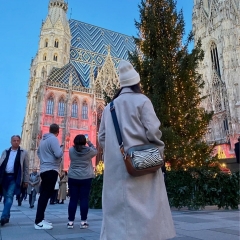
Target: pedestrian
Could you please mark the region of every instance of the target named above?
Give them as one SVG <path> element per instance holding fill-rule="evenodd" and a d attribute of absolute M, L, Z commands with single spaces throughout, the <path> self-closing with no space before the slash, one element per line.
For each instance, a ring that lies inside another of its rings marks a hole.
<path fill-rule="evenodd" d="M 87 221 L 89 197 L 92 179 L 95 177 L 93 168 L 92 163 L 92 158 L 97 155 L 97 151 L 96 147 L 92 144 L 90 140 L 83 135 L 77 135 L 74 139 L 74 146 L 69 149 L 70 163 L 68 174 L 68 184 L 70 195 L 70 199 L 68 209 L 68 219 L 69 221 L 67 225 L 68 228 L 73 228 L 78 201 L 80 200 L 80 211 L 81 219 L 80 228 L 88 228 L 89 225 Z M 85 146 L 87 142 L 88 146 Z"/>
<path fill-rule="evenodd" d="M 50 198 L 50 205 L 53 205 L 58 203 L 57 196 L 58 198 L 58 193 L 60 185 L 60 178 L 58 174 L 57 180 L 54 187 L 54 190 Z"/>
<path fill-rule="evenodd" d="M 37 173 L 37 169 L 35 166 L 33 169 L 33 172 L 30 174 L 29 179 L 28 187 L 27 192 L 29 195 L 29 202 L 30 208 L 33 208 L 34 206 L 34 204 L 36 200 L 36 196 L 39 192 L 40 176 L 38 172 Z"/>
<path fill-rule="evenodd" d="M 61 177 L 60 178 L 59 188 L 58 195 L 58 203 L 60 204 L 64 204 L 64 200 L 66 200 L 67 192 L 67 184 L 68 178 L 67 174 L 68 175 L 66 171 L 63 171 L 63 173 Z"/>
<path fill-rule="evenodd" d="M 14 194 L 18 195 L 21 191 L 21 187 L 27 188 L 28 184 L 29 176 L 29 157 L 27 151 L 20 147 L 21 139 L 19 135 L 15 135 L 11 137 L 11 148 L 4 150 L 1 156 L 0 163 L 0 183 L 3 193 L 4 200 L 3 202 L 4 206 L 1 217 L 1 224 L 2 226 L 9 222 L 10 216 L 10 210 L 13 202 Z"/>
<path fill-rule="evenodd" d="M 45 211 L 47 206 L 48 201 L 54 191 L 54 187 L 57 180 L 61 162 L 63 154 L 62 148 L 59 144 L 57 137 L 59 133 L 59 126 L 56 124 L 51 124 L 49 129 L 49 133 L 43 135 L 43 137 L 40 142 L 37 152 L 37 154 L 40 160 L 40 167 L 41 187 L 40 196 L 39 196 L 37 209 L 35 221 L 35 226 L 34 224 L 35 229 L 51 229 L 53 228 L 52 224 L 44 220 Z"/>
<path fill-rule="evenodd" d="M 238 164 L 240 161 L 240 136 L 238 137 L 238 141 L 239 142 L 235 143 L 235 148 L 234 151 L 235 149 L 236 160 Z"/>
<path fill-rule="evenodd" d="M 170 209 L 163 176 L 161 169 L 153 173 L 137 177 L 130 176 L 126 169 L 122 154 L 120 150 L 110 110 L 110 104 L 108 104 L 103 111 L 98 137 L 99 143 L 104 152 L 104 162 L 105 166 L 104 170 L 103 189 L 102 197 L 103 219 L 100 240 L 106 240 L 110 239 L 119 240 L 125 239 L 150 240 L 161 240 L 175 237 L 175 231 Z M 114 105 L 119 124 L 125 150 L 133 146 L 152 143 L 158 146 L 161 153 L 163 156 L 164 144 L 160 139 L 162 134 L 159 129 L 160 123 L 155 113 L 152 103 L 145 95 L 141 93 L 140 84 L 140 76 L 129 62 L 121 60 L 118 67 L 119 73 L 120 89 L 114 97 Z"/>

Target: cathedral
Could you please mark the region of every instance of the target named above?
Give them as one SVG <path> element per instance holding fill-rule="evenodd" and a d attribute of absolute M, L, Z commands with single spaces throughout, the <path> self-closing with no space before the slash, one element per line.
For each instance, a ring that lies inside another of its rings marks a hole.
<path fill-rule="evenodd" d="M 102 112 L 105 104 L 104 95 L 112 96 L 114 87 L 118 87 L 118 78 L 117 67 L 121 59 L 128 59 L 128 52 L 134 50 L 134 41 L 132 37 L 79 21 L 71 19 L 67 19 L 68 4 L 63 0 L 50 0 L 46 19 L 42 24 L 40 35 L 38 51 L 31 63 L 29 86 L 27 97 L 27 103 L 25 116 L 22 129 L 22 146 L 29 151 L 30 159 L 30 170 L 35 166 L 39 166 L 39 161 L 36 153 L 41 136 L 48 132 L 50 124 L 57 123 L 60 127 L 60 132 L 58 137 L 60 144 L 64 145 L 64 155 L 62 165 L 62 169 L 67 170 L 69 167 L 69 157 L 68 153 L 69 149 L 73 144 L 74 137 L 79 134 L 88 134 L 89 138 L 96 147 L 97 142 L 96 139 Z M 100 150 L 98 156 L 93 161 L 94 167 L 102 157 Z"/>
<path fill-rule="evenodd" d="M 49 0 L 48 13 L 46 19 L 42 24 L 37 54 L 31 63 L 29 84 L 26 111 L 22 129 L 22 146 L 29 151 L 30 159 L 30 169 L 40 164 L 36 152 L 40 140 L 43 134 L 48 132 L 50 124 L 57 123 L 60 127 L 59 142 L 64 145 L 64 153 L 62 169 L 67 170 L 69 166 L 68 149 L 72 146 L 74 137 L 78 134 L 88 134 L 91 141 L 98 147 L 97 137 L 101 116 L 105 103 L 104 98 L 105 94 L 112 97 L 114 88 L 118 87 L 118 76 L 117 67 L 121 59 L 128 59 L 128 52 L 135 50 L 134 41 L 132 37 L 79 21 L 67 18 L 68 4 L 63 0 Z M 204 80 L 205 86 L 202 92 L 203 96 L 207 96 L 202 103 L 201 107 L 214 112 L 213 118 L 209 126 L 206 136 L 206 141 L 210 144 L 217 143 L 216 150 L 219 156 L 223 158 L 234 158 L 234 144 L 240 134 L 240 6 L 240 0 L 194 0 L 192 25 L 195 42 L 201 39 L 205 57 L 198 69 Z M 102 158 L 102 153 L 99 148 L 99 155 L 92 161 L 95 167 Z"/>
<path fill-rule="evenodd" d="M 214 111 L 213 118 L 208 128 L 206 140 L 209 144 L 216 143 L 216 152 L 220 158 L 231 158 L 235 157 L 234 150 L 234 145 L 237 141 L 238 136 L 240 136 L 240 49 L 240 0 L 194 0 L 193 17 L 192 16 L 193 31 L 195 42 L 200 38 L 202 42 L 202 48 L 205 54 L 204 59 L 198 70 L 204 79 L 205 85 L 202 94 L 206 97 L 201 106 L 208 111 Z"/>

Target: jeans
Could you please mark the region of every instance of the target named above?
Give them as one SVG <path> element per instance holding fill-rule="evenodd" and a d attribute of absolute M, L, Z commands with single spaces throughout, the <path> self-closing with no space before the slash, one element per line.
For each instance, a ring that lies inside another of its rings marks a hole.
<path fill-rule="evenodd" d="M 10 210 L 13 203 L 14 194 L 16 185 L 16 181 L 15 180 L 14 175 L 8 175 L 6 173 L 3 179 L 3 189 L 4 203 L 4 207 L 2 213 L 1 219 L 9 219 L 10 217 Z"/>
<path fill-rule="evenodd" d="M 36 197 L 37 193 L 35 189 L 31 191 L 31 194 L 29 194 L 29 202 L 30 208 L 32 205 L 33 207 L 36 199 Z"/>
<path fill-rule="evenodd" d="M 69 190 L 70 194 L 70 200 L 68 208 L 68 217 L 69 221 L 74 221 L 77 208 L 78 200 L 80 200 L 80 210 L 81 220 L 83 221 L 87 220 L 88 210 L 88 206 L 90 190 L 91 186 L 92 178 L 88 179 L 75 179 L 69 178 L 68 181 Z"/>
<path fill-rule="evenodd" d="M 50 170 L 40 174 L 41 179 L 42 179 L 40 191 L 40 195 L 38 201 L 37 211 L 36 215 L 35 224 L 37 224 L 41 222 L 44 218 L 44 215 L 48 202 L 49 199 L 53 193 L 55 185 L 57 180 L 58 174 L 58 172 L 54 170 Z"/>

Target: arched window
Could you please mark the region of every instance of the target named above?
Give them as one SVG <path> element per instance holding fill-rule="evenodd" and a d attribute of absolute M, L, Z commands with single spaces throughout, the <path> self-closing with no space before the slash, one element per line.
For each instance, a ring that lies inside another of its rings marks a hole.
<path fill-rule="evenodd" d="M 67 44 L 65 42 L 65 52 L 67 52 Z"/>
<path fill-rule="evenodd" d="M 78 105 L 76 101 L 76 99 L 72 104 L 71 117 L 76 118 L 78 117 Z"/>
<path fill-rule="evenodd" d="M 220 77 L 220 70 L 219 61 L 217 47 L 215 43 L 212 43 L 211 46 L 211 53 L 212 67 L 218 74 Z"/>
<path fill-rule="evenodd" d="M 53 59 L 55 61 L 57 61 L 58 56 L 57 55 L 55 52 Z"/>
<path fill-rule="evenodd" d="M 54 100 L 52 96 L 50 96 L 47 101 L 46 112 L 46 114 L 53 115 L 54 107 Z"/>
<path fill-rule="evenodd" d="M 86 101 L 84 101 L 82 107 L 82 119 L 88 119 L 88 106 Z"/>
<path fill-rule="evenodd" d="M 48 47 L 48 39 L 45 39 L 45 42 L 44 47 Z"/>
<path fill-rule="evenodd" d="M 59 44 L 59 42 L 56 38 L 54 45 L 55 48 L 58 48 Z"/>
<path fill-rule="evenodd" d="M 47 54 L 45 52 L 43 56 L 43 61 L 46 61 L 47 59 Z"/>
<path fill-rule="evenodd" d="M 65 102 L 63 98 L 61 98 L 58 104 L 58 116 L 64 116 L 65 114 Z"/>

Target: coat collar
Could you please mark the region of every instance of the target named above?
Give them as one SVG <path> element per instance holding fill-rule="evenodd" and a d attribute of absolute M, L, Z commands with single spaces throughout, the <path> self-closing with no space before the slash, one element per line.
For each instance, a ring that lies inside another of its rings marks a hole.
<path fill-rule="evenodd" d="M 127 87 L 124 87 L 121 91 L 120 95 L 126 93 L 132 93 L 134 92 L 130 89 L 132 88 Z"/>

